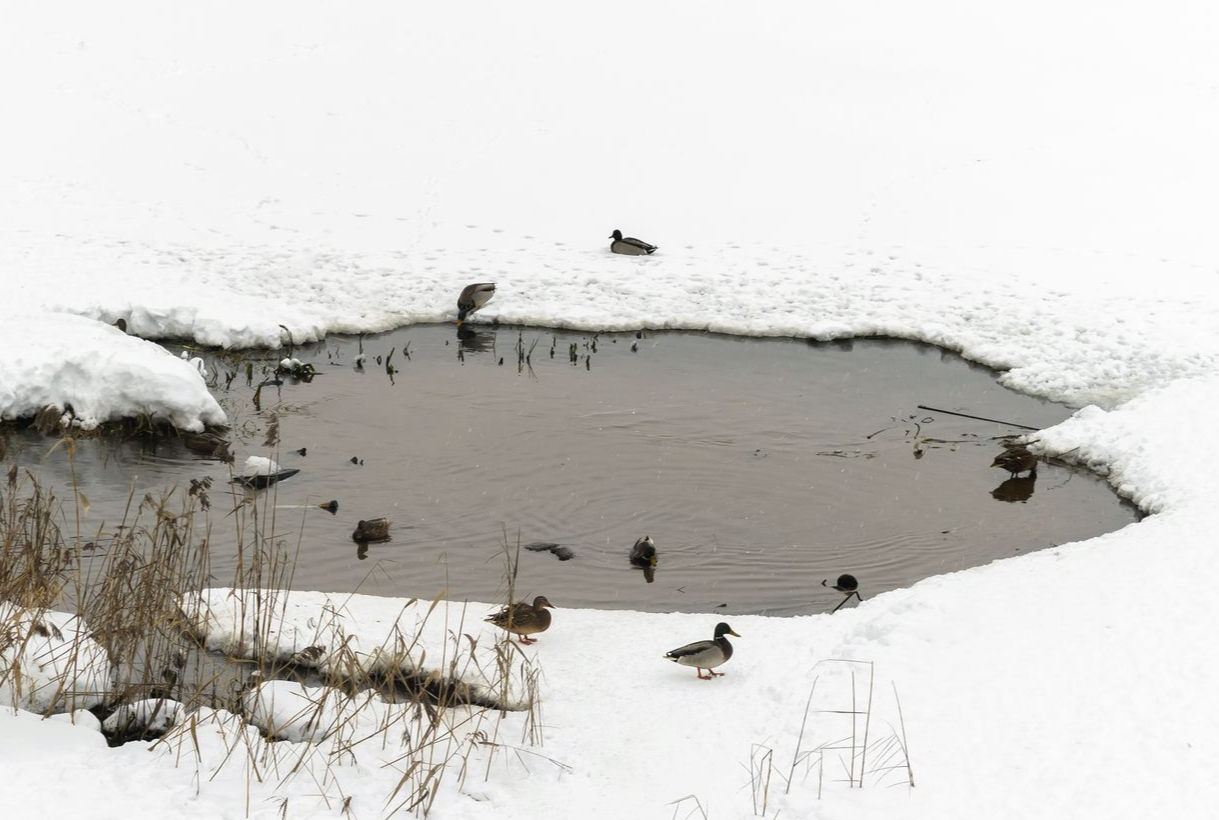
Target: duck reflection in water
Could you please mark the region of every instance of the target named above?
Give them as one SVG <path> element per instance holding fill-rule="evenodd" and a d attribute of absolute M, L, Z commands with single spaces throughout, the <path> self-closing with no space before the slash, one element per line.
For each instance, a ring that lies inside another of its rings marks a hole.
<path fill-rule="evenodd" d="M 357 559 L 362 561 L 366 559 L 369 551 L 369 543 L 365 541 L 366 542 L 358 542 L 357 547 Z"/>
<path fill-rule="evenodd" d="M 495 332 L 491 330 L 477 330 L 469 326 L 457 327 L 457 337 L 459 341 L 459 350 L 470 353 L 481 353 L 493 350 L 495 343 Z"/>
<path fill-rule="evenodd" d="M 995 500 L 1011 503 L 1026 502 L 1034 493 L 1036 478 L 1035 474 L 1024 477 L 1012 477 L 1004 481 L 990 493 Z"/>

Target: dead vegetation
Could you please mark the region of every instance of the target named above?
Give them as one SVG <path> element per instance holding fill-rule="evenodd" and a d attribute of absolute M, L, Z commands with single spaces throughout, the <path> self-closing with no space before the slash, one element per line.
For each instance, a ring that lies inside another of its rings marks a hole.
<path fill-rule="evenodd" d="M 430 605 L 416 635 L 394 628 L 382 644 L 368 651 L 336 627 L 326 640 L 283 651 L 277 626 L 288 600 L 298 546 L 277 535 L 274 490 L 250 497 L 213 495 L 210 479 L 191 481 L 189 488 L 129 499 L 122 520 L 83 527 L 84 496 L 71 490 L 63 500 L 41 486 L 33 474 L 12 465 L 0 486 L 0 691 L 11 692 L 16 706 L 31 688 L 30 666 L 19 661 L 26 646 L 54 639 L 64 644 L 64 667 L 99 666 L 86 646 L 103 647 L 109 691 L 89 709 L 103 720 L 123 708 L 121 725 L 108 729 L 111 741 L 158 738 L 153 746 L 169 750 L 177 761 L 200 765 L 206 754 L 215 768 L 238 765 L 251 774 L 248 782 L 275 789 L 302 775 L 319 784 L 322 799 L 344 805 L 339 777 L 350 763 L 392 768 L 400 774 L 382 809 L 428 815 L 446 779 L 459 789 L 471 777 L 489 774 L 496 757 L 542 754 L 527 748 L 542 743 L 538 671 L 506 636 L 496 642 L 486 692 L 477 694 L 463 682 L 475 656 L 481 621 L 444 601 L 442 592 Z M 207 650 L 192 603 L 217 584 L 208 550 L 213 516 L 238 533 L 234 569 L 229 584 L 240 596 L 252 638 L 241 652 L 224 655 Z M 270 683 L 291 682 L 304 700 L 298 719 L 272 712 L 269 721 L 256 721 L 260 692 Z M 67 678 L 47 701 L 46 713 L 72 711 L 84 703 Z M 310 725 L 308 743 L 279 743 L 284 720 Z M 430 619 L 443 619 L 445 641 L 422 646 L 422 632 Z M 509 692 L 516 692 L 524 715 L 504 709 Z M 73 633 L 60 627 L 58 617 L 88 626 Z M 71 461 L 75 442 L 66 437 L 58 449 Z M 142 709 L 154 718 L 133 719 Z"/>

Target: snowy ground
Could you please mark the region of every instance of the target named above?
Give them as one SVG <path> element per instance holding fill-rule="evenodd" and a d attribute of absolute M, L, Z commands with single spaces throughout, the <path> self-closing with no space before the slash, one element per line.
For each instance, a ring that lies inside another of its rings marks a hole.
<path fill-rule="evenodd" d="M 1219 608 L 1206 592 L 1219 582 L 1213 548 L 1219 480 L 1208 462 L 1219 438 L 1209 416 L 1219 397 L 1219 243 L 1213 193 L 1219 186 L 1219 59 L 1211 4 L 1026 4 L 1019 7 L 885 1 L 744 9 L 741 5 L 625 3 L 593 11 L 569 4 L 333 7 L 314 3 L 28 7 L 8 10 L 0 35 L 0 97 L 8 124 L 0 140 L 0 414 L 10 418 L 65 400 L 91 420 L 149 411 L 185 427 L 218 420 L 197 373 L 102 325 L 123 317 L 134 334 L 238 346 L 307 339 L 452 317 L 456 293 L 470 281 L 497 281 L 500 290 L 484 314 L 508 321 L 590 328 L 704 328 L 736 333 L 830 337 L 879 333 L 934 342 L 1006 371 L 1008 385 L 1089 408 L 1041 437 L 1044 447 L 1093 467 L 1155 516 L 1114 534 L 918 584 L 829 617 L 736 619 L 738 654 L 714 683 L 660 660 L 665 649 L 711 633 L 709 616 L 562 611 L 534 651 L 544 670 L 546 759 L 498 766 L 438 799 L 435 817 L 673 817 L 672 801 L 694 794 L 714 819 L 755 814 L 748 766 L 755 743 L 789 766 L 812 678 L 825 698 L 849 698 L 849 674 L 826 658 L 874 661 L 879 721 L 895 722 L 890 680 L 899 688 L 917 786 L 846 788 L 842 767 L 827 771 L 820 801 L 814 773 L 766 807 L 790 817 L 1206 817 L 1219 802 L 1219 665 L 1205 649 Z M 74 816 L 85 800 L 95 816 L 279 816 L 333 816 L 340 789 L 308 779 L 255 778 L 243 764 L 209 779 L 225 736 L 204 731 L 202 762 L 135 744 L 106 750 L 94 730 L 0 715 L 5 805 Z M 337 775 L 358 816 L 378 816 L 392 775 L 370 761 Z M 612 257 L 605 238 L 614 227 L 662 246 L 653 258 Z M 842 737 L 842 725 L 822 725 L 815 742 Z"/>

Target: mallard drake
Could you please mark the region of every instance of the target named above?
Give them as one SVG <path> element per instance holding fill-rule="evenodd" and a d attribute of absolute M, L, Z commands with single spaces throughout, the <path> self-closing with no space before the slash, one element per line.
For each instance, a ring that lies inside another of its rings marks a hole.
<path fill-rule="evenodd" d="M 370 542 L 387 540 L 389 536 L 389 530 L 392 524 L 391 520 L 384 518 L 378 518 L 369 520 L 359 520 L 357 526 L 352 535 L 353 540 L 360 542 Z"/>
<path fill-rule="evenodd" d="M 466 286 L 459 296 L 457 303 L 458 310 L 457 327 L 459 328 L 468 316 L 479 310 L 487 304 L 495 294 L 496 288 L 495 283 L 474 283 Z"/>
<path fill-rule="evenodd" d="M 732 657 L 733 647 L 724 635 L 740 636 L 725 621 L 715 626 L 714 639 L 694 642 L 668 652 L 664 657 L 678 664 L 696 668 L 698 678 L 710 681 L 714 677 L 724 674 L 711 671 L 715 667 L 720 666 Z M 709 672 L 708 676 L 701 675 L 704 668 Z"/>
<path fill-rule="evenodd" d="M 615 229 L 609 238 L 613 240 L 610 248 L 613 253 L 629 255 L 650 255 L 659 247 L 632 237 L 624 237 L 620 230 Z"/>
<path fill-rule="evenodd" d="M 657 554 L 653 540 L 646 535 L 636 541 L 631 550 L 629 558 L 631 564 L 637 567 L 644 568 L 654 568 L 657 563 Z"/>
<path fill-rule="evenodd" d="M 828 579 L 823 579 L 822 586 L 828 586 L 833 589 L 844 594 L 844 598 L 831 612 L 831 614 L 839 609 L 849 600 L 854 597 L 861 601 L 863 600 L 858 591 L 858 582 L 855 576 L 848 574 L 841 574 L 833 585 L 828 584 Z"/>
<path fill-rule="evenodd" d="M 487 617 L 485 621 L 516 635 L 522 644 L 531 644 L 537 641 L 526 636 L 546 631 L 551 626 L 551 613 L 545 610 L 554 608 L 545 596 L 538 595 L 531 604 L 524 602 L 514 603 Z"/>
<path fill-rule="evenodd" d="M 995 467 L 1005 469 L 1014 477 L 1027 470 L 1030 476 L 1035 476 L 1038 462 L 1038 457 L 1022 446 L 1018 446 L 1009 449 L 994 458 L 991 467 Z"/>

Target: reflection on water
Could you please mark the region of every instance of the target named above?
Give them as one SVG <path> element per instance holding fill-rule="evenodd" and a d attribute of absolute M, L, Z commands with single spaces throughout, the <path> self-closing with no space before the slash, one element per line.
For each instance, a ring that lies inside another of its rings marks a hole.
<path fill-rule="evenodd" d="M 1021 477 L 1013 477 L 1004 481 L 991 492 L 992 497 L 1001 501 L 1012 503 L 1028 501 L 1034 493 L 1036 481 L 1036 475 Z"/>
<path fill-rule="evenodd" d="M 829 611 L 843 598 L 819 581 L 850 571 L 868 595 L 1008 555 L 1096 535 L 1132 522 L 1136 514 L 1093 477 L 1043 463 L 1036 495 L 1033 479 L 1012 479 L 995 488 L 990 462 L 1008 427 L 917 409 L 922 404 L 1043 427 L 1067 418 L 1067 408 L 1007 391 L 989 371 L 934 347 L 872 338 L 826 343 L 682 333 L 596 335 L 480 325 L 464 326 L 456 341 L 452 325 L 411 327 L 375 337 L 337 338 L 289 353 L 317 370 L 315 379 L 269 384 L 284 353 L 206 357 L 232 425 L 225 438 L 239 467 L 249 455 L 268 455 L 298 473 L 254 495 L 274 494 L 276 533 L 299 556 L 292 583 L 299 588 L 430 598 L 445 589 L 455 599 L 495 600 L 503 596 L 503 548 L 544 541 L 571 553 L 520 551 L 517 597 L 545 594 L 568 605 L 654 610 L 796 613 Z M 211 572 L 222 584 L 238 563 L 230 510 L 248 491 L 230 484 L 230 468 L 216 458 L 217 442 L 185 438 L 151 443 L 81 440 L 74 456 L 77 480 L 92 504 L 83 529 L 104 536 L 120 518 L 128 497 L 212 477 Z M 63 449 L 31 432 L 8 435 L 9 457 L 60 489 L 71 483 Z M 392 541 L 352 544 L 358 520 L 393 518 Z M 643 532 L 657 540 L 659 566 L 641 574 L 627 558 Z M 278 426 L 278 451 L 262 446 L 273 420 Z M 334 514 L 316 506 L 338 500 Z"/>

